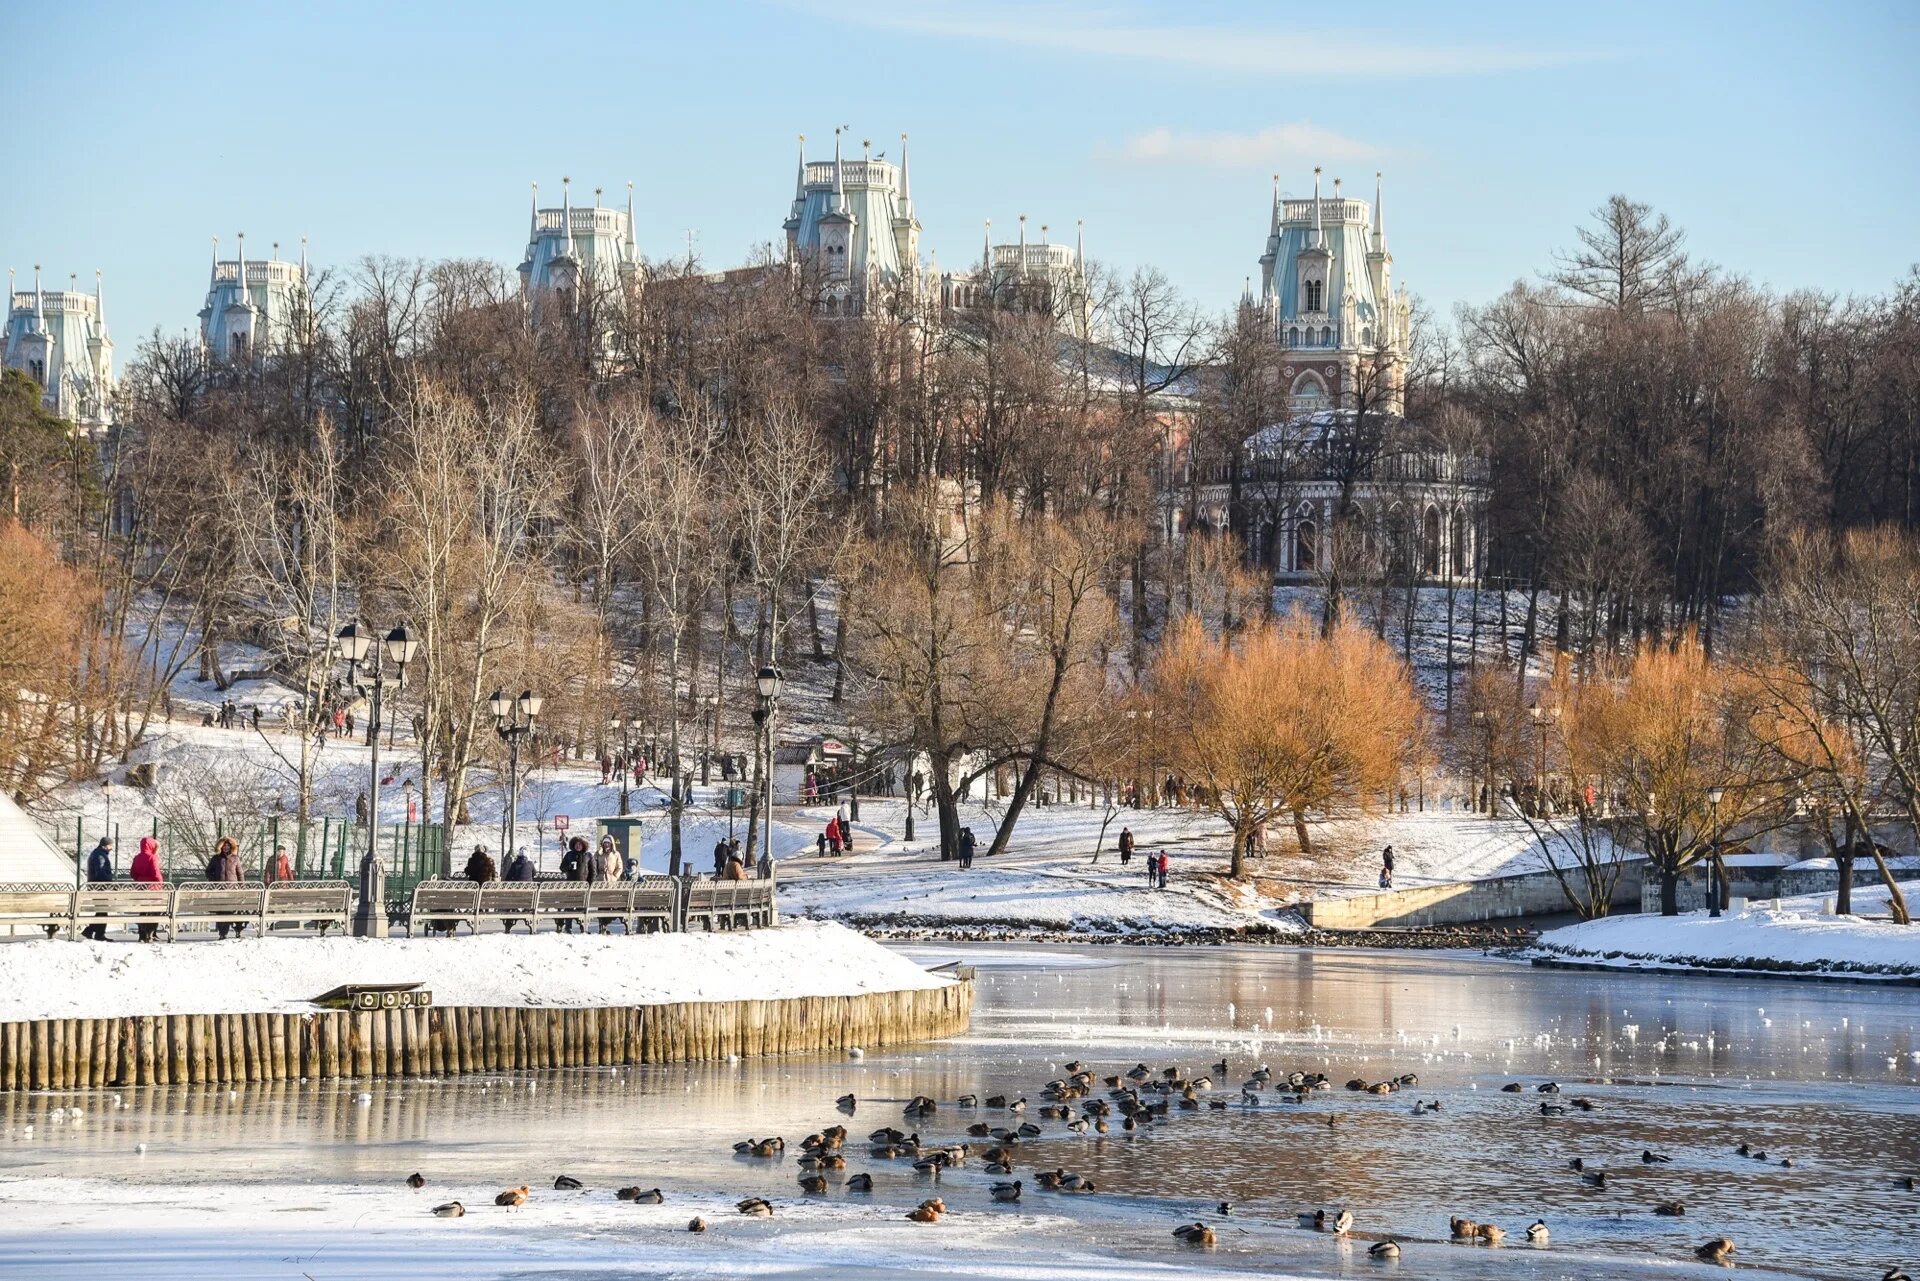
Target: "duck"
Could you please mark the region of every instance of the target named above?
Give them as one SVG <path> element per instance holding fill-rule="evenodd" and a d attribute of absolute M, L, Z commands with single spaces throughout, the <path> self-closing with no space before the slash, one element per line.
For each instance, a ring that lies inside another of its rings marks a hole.
<path fill-rule="evenodd" d="M 755 1197 L 749 1197 L 736 1203 L 736 1208 L 740 1214 L 752 1217 L 770 1217 L 774 1212 L 772 1204 L 763 1198 Z"/>
<path fill-rule="evenodd" d="M 1539 1107 L 1540 1114 L 1544 1116 L 1564 1116 L 1568 1110 L 1563 1106 L 1542 1102 Z"/>
<path fill-rule="evenodd" d="M 905 1132 L 893 1127 L 880 1127 L 869 1134 L 869 1141 L 873 1143 L 891 1143 L 896 1144 L 904 1142 L 908 1137 Z"/>
<path fill-rule="evenodd" d="M 1881 1281 L 1913 1281 L 1910 1276 L 1902 1267 L 1894 1266 L 1888 1268 L 1883 1274 Z"/>
<path fill-rule="evenodd" d="M 464 1206 L 461 1202 L 456 1200 L 436 1206 L 432 1211 L 435 1216 L 444 1218 L 463 1217 L 466 1213 Z"/>
<path fill-rule="evenodd" d="M 1794 1164 L 1793 1158 L 1782 1158 L 1777 1164 L 1783 1168 L 1793 1168 Z"/>
<path fill-rule="evenodd" d="M 1042 1132 L 1041 1127 L 1032 1123 L 1023 1123 L 1018 1127 L 1017 1134 L 1021 1137 L 1038 1137 Z"/>
<path fill-rule="evenodd" d="M 1571 1159 L 1568 1164 L 1570 1168 L 1576 1171 L 1581 1171 L 1585 1169 L 1585 1163 L 1583 1158 L 1577 1157 Z"/>
<path fill-rule="evenodd" d="M 1311 1212 L 1302 1212 L 1297 1216 L 1300 1226 L 1317 1231 L 1326 1231 L 1327 1217 L 1325 1209 L 1317 1209 Z"/>
<path fill-rule="evenodd" d="M 1333 1221 L 1333 1229 L 1336 1235 L 1346 1236 L 1350 1231 L 1353 1223 L 1354 1217 L 1349 1209 L 1342 1208 Z"/>
<path fill-rule="evenodd" d="M 844 1157 L 836 1154 L 827 1153 L 820 1155 L 803 1157 L 798 1164 L 799 1168 L 807 1171 L 836 1170 L 845 1168 L 846 1162 Z"/>
<path fill-rule="evenodd" d="M 1060 1186 L 1061 1190 L 1072 1192 L 1091 1193 L 1096 1191 L 1093 1181 L 1075 1173 L 1067 1173 L 1060 1180 Z"/>
<path fill-rule="evenodd" d="M 555 1190 L 581 1190 L 585 1185 L 576 1178 L 565 1175 L 555 1177 L 553 1186 Z"/>
<path fill-rule="evenodd" d="M 799 1178 L 799 1185 L 803 1194 L 810 1195 L 824 1195 L 828 1189 L 828 1182 L 824 1177 L 817 1175 L 804 1175 Z"/>
<path fill-rule="evenodd" d="M 764 1139 L 752 1145 L 751 1153 L 754 1157 L 762 1159 L 770 1159 L 779 1156 L 784 1150 L 784 1140 L 776 1136 Z"/>
<path fill-rule="evenodd" d="M 1550 1230 L 1542 1218 L 1537 1220 L 1526 1229 L 1526 1237 L 1529 1242 L 1536 1245 L 1547 1245 L 1550 1240 Z"/>
<path fill-rule="evenodd" d="M 1521 1083 L 1513 1082 L 1501 1087 L 1501 1092 L 1508 1093 L 1523 1093 L 1524 1087 Z"/>
<path fill-rule="evenodd" d="M 1499 1246 L 1504 1238 L 1504 1230 L 1496 1225 L 1489 1223 L 1478 1224 L 1476 1236 L 1479 1240 L 1490 1246 Z"/>
<path fill-rule="evenodd" d="M 1743 1142 L 1735 1148 L 1736 1154 L 1743 1157 L 1749 1156 L 1751 1152 L 1750 1144 Z"/>
<path fill-rule="evenodd" d="M 514 1207 L 524 1205 L 530 1196 L 530 1188 L 526 1184 L 516 1188 L 505 1190 L 497 1194 L 495 1198 L 495 1206 Z"/>
<path fill-rule="evenodd" d="M 873 1186 L 871 1174 L 863 1172 L 855 1175 L 848 1179 L 845 1185 L 845 1191 L 859 1193 L 871 1193 Z"/>
<path fill-rule="evenodd" d="M 1594 1171 L 1582 1175 L 1583 1182 L 1596 1188 L 1604 1190 L 1607 1185 L 1607 1174 L 1603 1171 Z"/>
<path fill-rule="evenodd" d="M 1359 1092 L 1366 1090 L 1369 1084 L 1362 1078 L 1352 1078 L 1346 1082 L 1345 1087 L 1348 1091 Z"/>
<path fill-rule="evenodd" d="M 996 1109 L 1005 1108 L 1008 1104 L 1008 1100 L 1006 1096 L 1002 1095 L 990 1095 L 985 1100 L 985 1106 L 991 1109 Z"/>
<path fill-rule="evenodd" d="M 1397 1083 L 1403 1087 L 1410 1087 L 1418 1084 L 1418 1075 L 1414 1073 L 1407 1073 L 1397 1077 Z"/>
<path fill-rule="evenodd" d="M 1377 1259 L 1398 1259 L 1401 1254 L 1401 1248 L 1394 1239 L 1386 1239 L 1371 1245 L 1368 1250 L 1370 1256 Z"/>
<path fill-rule="evenodd" d="M 992 1198 L 995 1202 L 1011 1203 L 1020 1201 L 1023 1184 L 1019 1179 L 1011 1182 L 999 1182 L 992 1184 L 989 1190 Z"/>
<path fill-rule="evenodd" d="M 920 1117 L 929 1115 L 937 1111 L 937 1102 L 930 1097 L 926 1096 L 915 1096 L 904 1108 L 905 1115 L 912 1117 Z"/>
<path fill-rule="evenodd" d="M 974 1094 L 970 1093 L 961 1095 L 956 1101 L 956 1106 L 966 1109 L 970 1109 L 978 1106 L 978 1096 Z"/>
<path fill-rule="evenodd" d="M 1041 1170 L 1036 1172 L 1036 1181 L 1043 1190 L 1058 1191 L 1065 1174 L 1064 1170 Z"/>
<path fill-rule="evenodd" d="M 1725 1236 L 1712 1239 L 1696 1248 L 1694 1252 L 1697 1257 L 1705 1261 L 1725 1263 L 1736 1250 L 1735 1242 Z"/>
<path fill-rule="evenodd" d="M 1902 1180 L 1905 1190 L 1910 1191 L 1920 1190 L 1920 1179 L 1912 1175 L 1906 1175 Z"/>
<path fill-rule="evenodd" d="M 417 1172 L 410 1175 L 405 1182 L 411 1188 L 417 1190 L 424 1187 L 426 1183 L 424 1176 Z"/>
<path fill-rule="evenodd" d="M 618 1200 L 649 1204 L 661 1204 L 665 1200 L 662 1191 L 659 1187 L 643 1190 L 636 1186 L 620 1188 L 616 1194 Z"/>
<path fill-rule="evenodd" d="M 1008 1111 L 1015 1114 L 1019 1114 L 1023 1113 L 1027 1110 L 1028 1104 L 1025 1097 L 1021 1097 L 1006 1105 Z"/>
<path fill-rule="evenodd" d="M 1125 1074 L 1129 1079 L 1137 1081 L 1143 1080 L 1151 1075 L 1151 1069 L 1143 1063 L 1138 1063 Z"/>
<path fill-rule="evenodd" d="M 1670 1163 L 1672 1159 L 1670 1156 L 1655 1153 L 1650 1150 L 1642 1150 L 1641 1161 L 1645 1164 Z"/>
<path fill-rule="evenodd" d="M 1543 1094 L 1556 1094 L 1560 1093 L 1560 1087 L 1556 1082 L 1548 1081 L 1536 1086 L 1536 1092 Z"/>
<path fill-rule="evenodd" d="M 1657 1216 L 1664 1217 L 1683 1217 L 1685 1213 L 1685 1204 L 1678 1200 L 1669 1200 L 1655 1205 L 1652 1212 Z"/>
<path fill-rule="evenodd" d="M 1384 1095 L 1394 1092 L 1397 1088 L 1393 1082 L 1377 1082 L 1366 1087 L 1366 1092 L 1375 1095 Z"/>
<path fill-rule="evenodd" d="M 691 1233 L 704 1233 L 707 1229 L 706 1221 L 702 1218 L 697 1216 L 688 1222 L 687 1231 Z"/>
<path fill-rule="evenodd" d="M 1572 1106 L 1584 1112 L 1593 1112 L 1597 1110 L 1597 1106 L 1592 1100 L 1582 1097 L 1574 1097 L 1569 1100 Z"/>
<path fill-rule="evenodd" d="M 1459 1217 L 1450 1218 L 1450 1234 L 1456 1239 L 1471 1239 L 1477 1235 L 1479 1225 L 1473 1221 Z"/>
<path fill-rule="evenodd" d="M 836 1101 L 836 1107 L 850 1115 L 857 1110 L 857 1098 L 852 1092 L 839 1097 Z"/>
<path fill-rule="evenodd" d="M 1174 1229 L 1172 1235 L 1184 1244 L 1199 1247 L 1209 1247 L 1214 1245 L 1217 1239 L 1214 1230 L 1203 1222 L 1196 1222 Z"/>
<path fill-rule="evenodd" d="M 1224 1058 L 1210 1066 L 1208 1070 L 1212 1076 L 1224 1079 L 1229 1074 L 1228 1061 Z"/>
<path fill-rule="evenodd" d="M 966 1132 L 972 1137 L 989 1137 L 992 1133 L 992 1127 L 983 1121 L 969 1126 Z"/>
<path fill-rule="evenodd" d="M 1218 1204 L 1216 1212 L 1223 1217 L 1231 1216 L 1233 1212 L 1233 1207 L 1231 1202 L 1222 1201 Z"/>
<path fill-rule="evenodd" d="M 910 1220 L 923 1223 L 933 1223 L 938 1221 L 946 1211 L 944 1205 L 937 1197 L 923 1202 L 905 1216 Z"/>

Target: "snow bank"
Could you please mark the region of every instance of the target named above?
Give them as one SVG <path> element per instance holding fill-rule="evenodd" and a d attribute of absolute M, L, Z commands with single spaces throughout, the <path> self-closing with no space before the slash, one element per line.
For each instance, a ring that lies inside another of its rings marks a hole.
<path fill-rule="evenodd" d="M 1821 915 L 1821 896 L 1783 900 L 1778 908 L 1750 908 L 1714 919 L 1702 910 L 1674 917 L 1631 915 L 1586 922 L 1543 934 L 1531 955 L 1583 959 L 1629 966 L 1640 964 L 1757 971 L 1897 975 L 1920 975 L 1920 928 L 1852 917 Z M 1876 900 L 1870 889 L 1856 890 L 1855 904 L 1864 908 Z M 1902 886 L 1907 895 L 1916 897 L 1920 882 Z"/>
<path fill-rule="evenodd" d="M 342 983 L 422 982 L 441 1006 L 614 1006 L 838 995 L 937 988 L 949 982 L 844 926 L 798 921 L 773 929 L 710 934 L 477 936 L 427 940 L 289 937 L 146 945 L 35 940 L 0 945 L 0 1021 L 171 1013 L 277 1012 L 306 1010 L 312 998 Z"/>

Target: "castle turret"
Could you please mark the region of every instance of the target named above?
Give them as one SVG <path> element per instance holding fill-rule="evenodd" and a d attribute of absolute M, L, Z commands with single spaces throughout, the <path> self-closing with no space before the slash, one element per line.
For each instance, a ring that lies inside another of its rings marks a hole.
<path fill-rule="evenodd" d="M 571 203 L 571 178 L 563 177 L 563 201 L 559 208 L 540 208 L 537 183 L 533 183 L 527 246 L 518 269 L 524 297 L 536 321 L 544 299 L 565 293 L 570 309 L 583 305 L 583 291 L 590 289 L 603 297 L 623 295 L 638 279 L 637 237 L 634 225 L 633 184 L 629 182 L 626 209 L 608 208 L 602 202 L 604 188 L 596 187 L 593 207 L 575 210 Z"/>
<path fill-rule="evenodd" d="M 223 262 L 219 256 L 219 236 L 212 237 L 213 249 L 207 296 L 199 315 L 203 345 L 210 354 L 219 359 L 234 359 L 277 352 L 302 336 L 302 331 L 311 324 L 311 309 L 307 295 L 306 243 L 303 237 L 299 263 L 280 260 L 276 241 L 271 258 L 252 262 L 245 257 L 243 232 L 237 239 L 236 259 Z"/>
<path fill-rule="evenodd" d="M 8 307 L 4 331 L 4 359 L 6 367 L 22 371 L 40 385 L 44 408 L 85 432 L 104 427 L 112 422 L 112 344 L 105 327 L 100 273 L 96 272 L 96 290 L 90 294 L 78 291 L 77 273 L 70 273 L 70 289 L 50 292 L 43 288 L 40 265 L 36 264 L 32 291 L 15 290 L 13 271 L 9 271 Z"/>

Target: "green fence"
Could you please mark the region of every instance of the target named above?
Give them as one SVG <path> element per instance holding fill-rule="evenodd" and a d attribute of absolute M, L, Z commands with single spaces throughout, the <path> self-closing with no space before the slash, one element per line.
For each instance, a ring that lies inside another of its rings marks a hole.
<path fill-rule="evenodd" d="M 235 840 L 246 880 L 258 880 L 275 851 L 284 846 L 296 879 L 354 880 L 368 845 L 369 828 L 347 820 L 322 816 L 303 825 L 291 818 L 238 816 L 229 820 L 216 820 L 211 826 L 186 829 L 157 820 L 136 826 L 112 823 L 113 861 L 117 876 L 127 878 L 141 837 L 155 838 L 163 876 L 168 881 L 201 880 L 216 843 L 224 836 Z M 419 880 L 441 875 L 444 830 L 433 824 L 382 824 L 375 833 L 385 873 L 387 900 L 406 899 Z M 84 875 L 86 857 L 101 833 L 100 823 L 75 819 L 76 877 Z"/>

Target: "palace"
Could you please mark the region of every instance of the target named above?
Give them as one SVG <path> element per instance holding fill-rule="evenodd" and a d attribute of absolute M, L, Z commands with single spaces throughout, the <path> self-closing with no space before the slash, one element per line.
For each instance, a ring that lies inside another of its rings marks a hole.
<path fill-rule="evenodd" d="M 219 257 L 219 237 L 213 237 L 213 256 L 206 299 L 199 313 L 201 338 L 206 351 L 213 359 L 242 361 L 252 357 L 284 350 L 311 323 L 311 303 L 307 289 L 306 243 L 303 237 L 299 263 L 280 260 L 278 242 L 274 243 L 270 259 L 249 261 L 245 253 L 245 234 L 237 236 L 236 259 L 223 261 Z"/>
<path fill-rule="evenodd" d="M 628 182 L 626 210 L 602 207 L 603 188 L 595 188 L 593 207 L 576 209 L 571 205 L 570 178 L 562 178 L 563 200 L 560 207 L 543 209 L 538 205 L 538 183 L 533 184 L 533 199 L 527 246 L 518 269 L 524 296 L 536 321 L 544 300 L 564 295 L 570 307 L 578 306 L 584 296 L 619 296 L 635 282 L 640 265 L 634 231 L 633 184 Z"/>
<path fill-rule="evenodd" d="M 47 410 L 90 434 L 113 423 L 112 341 L 107 333 L 99 272 L 94 293 L 43 290 L 37 265 L 32 291 L 16 290 L 9 271 L 9 309 L 5 327 L 4 366 L 25 372 L 43 388 L 43 403 Z"/>

